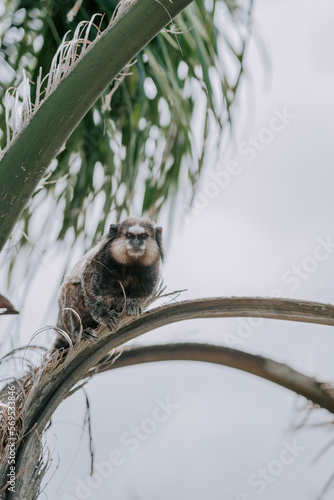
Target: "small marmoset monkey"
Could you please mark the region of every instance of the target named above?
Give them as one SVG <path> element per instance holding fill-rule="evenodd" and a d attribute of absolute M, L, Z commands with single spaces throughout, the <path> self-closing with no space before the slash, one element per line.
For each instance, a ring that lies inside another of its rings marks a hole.
<path fill-rule="evenodd" d="M 101 325 L 109 327 L 112 331 L 116 330 L 119 322 L 118 318 L 121 311 L 130 316 L 136 316 L 142 313 L 141 306 L 144 300 L 152 294 L 158 283 L 161 275 L 161 265 L 164 258 L 164 253 L 162 239 L 162 228 L 157 226 L 149 218 L 128 218 L 119 224 L 112 224 L 107 235 L 81 259 L 62 285 L 58 299 L 59 309 L 57 324 L 58 328 L 68 333 L 73 343 L 77 341 L 81 330 L 86 338 L 92 335 L 92 330 Z M 53 350 L 68 347 L 68 341 L 59 333 L 53 346 Z"/>

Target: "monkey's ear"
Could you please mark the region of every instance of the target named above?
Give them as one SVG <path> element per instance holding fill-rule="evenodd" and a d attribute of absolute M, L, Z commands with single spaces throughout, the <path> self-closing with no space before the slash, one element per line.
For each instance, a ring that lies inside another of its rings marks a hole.
<path fill-rule="evenodd" d="M 163 245 L 162 232 L 162 227 L 158 226 L 155 229 L 155 237 L 157 244 L 159 248 L 162 261 L 163 261 L 165 257 L 165 253 Z"/>
<path fill-rule="evenodd" d="M 117 235 L 118 231 L 120 225 L 118 224 L 111 224 L 109 229 L 108 238 L 114 239 Z"/>

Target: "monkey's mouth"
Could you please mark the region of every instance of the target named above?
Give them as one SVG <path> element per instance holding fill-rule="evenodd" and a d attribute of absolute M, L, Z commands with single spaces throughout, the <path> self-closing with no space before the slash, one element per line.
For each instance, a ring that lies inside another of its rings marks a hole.
<path fill-rule="evenodd" d="M 138 258 L 142 257 L 145 253 L 145 249 L 139 248 L 132 248 L 128 250 L 128 255 L 133 258 Z"/>

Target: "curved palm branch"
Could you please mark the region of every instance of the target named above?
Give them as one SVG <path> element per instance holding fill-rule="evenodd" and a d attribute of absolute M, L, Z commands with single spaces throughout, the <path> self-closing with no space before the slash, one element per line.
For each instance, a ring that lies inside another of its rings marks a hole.
<path fill-rule="evenodd" d="M 32 480 L 33 484 L 43 476 L 43 464 L 40 457 L 40 437 L 55 410 L 63 400 L 85 384 L 97 372 L 112 367 L 108 353 L 126 342 L 163 325 L 188 319 L 200 318 L 242 317 L 247 316 L 313 323 L 334 326 L 334 305 L 286 299 L 234 297 L 224 298 L 201 299 L 165 305 L 144 313 L 139 319 L 123 318 L 116 333 L 102 331 L 94 343 L 81 342 L 75 345 L 61 363 L 61 356 L 56 354 L 16 384 L 16 390 L 18 394 L 17 420 L 16 425 L 18 434 L 17 451 L 17 469 L 20 475 L 17 479 L 17 487 L 24 492 Z M 198 346 L 184 344 L 176 347 L 167 346 L 165 354 L 160 347 L 153 346 L 136 350 L 115 361 L 115 367 L 133 363 L 147 361 L 149 356 L 154 359 L 196 359 L 234 366 L 280 384 L 302 395 L 332 412 L 334 408 L 333 390 L 330 384 L 323 384 L 275 361 L 217 346 L 208 346 L 199 352 Z M 6 483 L 8 465 L 5 460 L 6 434 L 5 428 L 0 437 L 3 449 L 3 462 L 0 466 L 0 476 L 2 484 Z M 35 499 L 36 495 L 28 498 Z"/>

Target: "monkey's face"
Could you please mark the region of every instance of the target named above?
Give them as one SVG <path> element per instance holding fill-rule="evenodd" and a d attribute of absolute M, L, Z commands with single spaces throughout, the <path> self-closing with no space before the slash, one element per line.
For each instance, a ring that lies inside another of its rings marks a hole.
<path fill-rule="evenodd" d="M 138 225 L 129 227 L 123 234 L 123 238 L 125 239 L 125 245 L 127 254 L 135 259 L 143 257 L 147 250 L 148 241 L 150 237 L 145 228 Z"/>
<path fill-rule="evenodd" d="M 155 229 L 150 221 L 139 219 L 127 219 L 119 226 L 117 235 L 111 244 L 111 253 L 114 259 L 121 264 L 130 265 L 150 265 L 157 261 L 160 255 L 160 251 L 155 236 Z"/>

